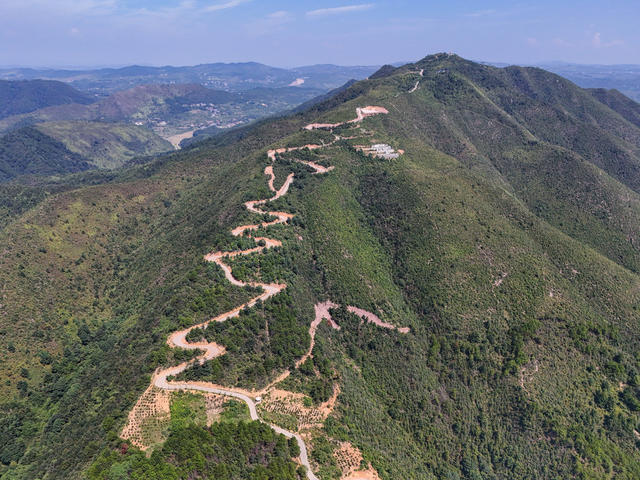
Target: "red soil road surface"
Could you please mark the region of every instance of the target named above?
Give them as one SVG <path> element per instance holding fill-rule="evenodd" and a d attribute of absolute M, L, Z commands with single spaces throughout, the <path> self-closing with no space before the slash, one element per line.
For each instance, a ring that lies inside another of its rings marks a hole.
<path fill-rule="evenodd" d="M 257 243 L 263 240 L 264 244 L 250 249 L 228 252 L 213 252 L 206 255 L 204 260 L 215 263 L 221 267 L 228 281 L 237 286 L 251 286 L 261 288 L 264 292 L 245 303 L 234 308 L 207 321 L 172 333 L 167 340 L 169 346 L 204 352 L 194 359 L 172 367 L 157 370 L 152 378 L 152 384 L 162 389 L 174 391 L 179 390 L 199 391 L 230 396 L 240 400 L 247 404 L 251 419 L 262 421 L 257 412 L 255 398 L 291 374 L 288 370 L 261 391 L 248 391 L 243 389 L 226 387 L 206 382 L 183 382 L 168 380 L 184 371 L 192 365 L 210 360 L 225 353 L 225 347 L 214 342 L 188 342 L 185 337 L 195 328 L 205 328 L 212 322 L 221 322 L 237 316 L 242 309 L 252 307 L 258 300 L 265 301 L 286 288 L 286 284 L 251 282 L 243 282 L 234 277 L 230 266 L 224 263 L 223 259 L 260 252 L 281 245 L 280 240 L 263 237 L 253 237 L 249 232 L 259 228 L 286 222 L 294 216 L 290 212 L 264 211 L 257 207 L 276 200 L 287 193 L 295 175 L 290 173 L 279 190 L 275 190 L 274 183 L 275 177 L 272 166 L 267 166 L 264 172 L 269 178 L 268 183 L 270 190 L 276 193 L 270 198 L 245 202 L 245 206 L 250 212 L 276 217 L 272 221 L 255 224 L 238 226 L 230 232 L 235 236 L 246 235 Z M 315 317 L 310 326 L 309 332 L 311 339 L 309 350 L 296 363 L 297 367 L 311 355 L 315 340 L 315 333 L 322 320 L 326 319 L 335 330 L 340 328 L 331 317 L 329 310 L 338 306 L 329 300 L 315 305 Z M 306 445 L 301 436 L 297 433 L 286 430 L 276 425 L 268 424 L 277 432 L 289 438 L 295 438 L 300 448 L 299 462 L 306 467 L 308 480 L 318 480 L 310 467 Z M 397 327 L 383 321 L 373 313 L 349 305 L 348 310 L 383 328 L 392 329 Z M 389 112 L 382 107 L 369 106 L 357 109 L 357 118 L 346 123 L 360 122 L 368 116 Z M 307 145 L 300 147 L 293 147 L 285 149 L 269 150 L 267 155 L 273 162 L 276 158 L 276 154 L 307 148 L 313 149 L 322 148 L 329 145 Z M 334 167 L 326 167 L 310 162 L 301 162 L 314 169 L 316 173 L 326 173 Z M 405 327 L 396 329 L 402 333 L 406 333 L 410 330 Z M 311 125 L 304 127 L 310 130 L 317 127 Z M 337 136 L 335 142 L 341 137 Z"/>
<path fill-rule="evenodd" d="M 396 327 L 393 325 L 386 322 L 382 321 L 379 317 L 372 313 L 356 307 L 348 306 L 347 309 L 348 311 L 357 315 L 367 320 L 367 322 L 372 323 L 380 327 L 389 329 L 396 330 L 401 333 L 409 333 L 409 327 Z"/>

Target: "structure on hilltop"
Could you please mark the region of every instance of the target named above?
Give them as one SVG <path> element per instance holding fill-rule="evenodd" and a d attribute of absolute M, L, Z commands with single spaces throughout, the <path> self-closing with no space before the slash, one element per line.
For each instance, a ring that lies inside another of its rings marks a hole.
<path fill-rule="evenodd" d="M 370 156 L 391 160 L 392 159 L 396 159 L 404 152 L 401 150 L 396 151 L 390 145 L 382 143 L 378 143 L 370 146 L 358 145 L 355 146 L 356 149 Z"/>

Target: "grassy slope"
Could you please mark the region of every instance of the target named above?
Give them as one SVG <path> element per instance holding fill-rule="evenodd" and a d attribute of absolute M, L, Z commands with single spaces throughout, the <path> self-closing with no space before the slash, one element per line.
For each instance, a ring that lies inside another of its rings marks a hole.
<path fill-rule="evenodd" d="M 327 176 L 313 176 L 296 166 L 296 188 L 277 205 L 298 213 L 294 226 L 274 233 L 287 241 L 279 258 L 265 256 L 263 273 L 285 276 L 297 325 L 309 325 L 312 302 L 325 298 L 377 311 L 386 320 L 413 328 L 406 337 L 360 324 L 343 311 L 335 313 L 343 328 L 340 332 L 319 328 L 317 355 L 327 359 L 342 379 L 338 412 L 324 427 L 329 436 L 354 442 L 385 478 L 637 478 L 640 473 L 633 429 L 638 422 L 638 307 L 637 196 L 634 183 L 584 153 L 553 142 L 551 128 L 546 130 L 522 108 L 509 110 L 498 100 L 507 98 L 508 73 L 493 69 L 479 78 L 477 67 L 443 55 L 375 80 L 360 83 L 306 114 L 237 131 L 153 165 L 130 171 L 109 184 L 57 194 L 12 223 L 2 233 L 3 334 L 14 340 L 13 350 L 2 351 L 3 399 L 18 401 L 1 419 L 26 447 L 13 456 L 22 462 L 5 473 L 6 478 L 74 477 L 100 449 L 117 447 L 116 433 L 155 365 L 174 361 L 163 342 L 168 331 L 221 310 L 247 293 L 230 289 L 216 270 L 202 266 L 201 255 L 214 246 L 234 245 L 227 228 L 247 218 L 240 202 L 267 195 L 262 171 L 265 145 L 295 143 L 304 135 L 289 136 L 307 121 L 351 119 L 356 105 L 381 104 L 391 113 L 365 121 L 377 138 L 407 151 L 395 162 L 371 160 L 342 145 L 324 152 L 336 169 Z M 635 127 L 604 105 L 586 103 L 602 135 L 628 151 L 620 160 L 633 172 Z M 270 372 L 268 347 L 256 341 L 244 368 Z M 239 356 L 255 333 L 228 323 L 215 333 L 238 342 Z M 565 104 L 579 135 L 588 122 Z M 254 314 L 267 316 L 271 330 L 290 317 L 270 316 L 268 309 Z M 307 341 L 304 329 L 294 328 L 293 348 Z M 409 95 L 419 68 L 426 68 L 420 89 Z M 52 366 L 32 355 L 42 349 L 52 352 Z M 568 129 L 559 140 L 580 143 Z M 202 296 L 211 281 L 216 290 Z"/>
<path fill-rule="evenodd" d="M 99 168 L 115 168 L 121 166 L 131 159 L 137 156 L 148 156 L 172 150 L 171 144 L 149 130 L 139 126 L 96 122 L 47 122 L 35 126 L 38 130 L 61 142 L 71 151 L 78 154 L 87 159 L 93 165 Z"/>

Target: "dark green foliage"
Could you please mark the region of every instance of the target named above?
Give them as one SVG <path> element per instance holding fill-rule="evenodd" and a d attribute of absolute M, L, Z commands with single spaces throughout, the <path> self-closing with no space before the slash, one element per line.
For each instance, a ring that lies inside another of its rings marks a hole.
<path fill-rule="evenodd" d="M 380 69 L 373 73 L 369 78 L 372 79 L 384 78 L 389 76 L 392 75 L 396 68 L 391 65 L 383 65 Z"/>
<path fill-rule="evenodd" d="M 212 478 L 224 480 L 296 480 L 300 478 L 296 470 L 296 466 L 291 460 L 296 450 L 290 448 L 290 443 L 282 436 L 277 434 L 268 426 L 259 422 L 246 422 L 232 423 L 224 422 L 214 424 L 208 428 L 190 424 L 178 426 L 172 425 L 169 437 L 160 450 L 154 451 L 150 458 L 135 450 L 104 451 L 88 471 L 88 478 L 92 480 L 114 480 L 122 478 L 139 479 L 161 478 L 166 479 Z"/>
<path fill-rule="evenodd" d="M 614 89 L 608 90 L 601 88 L 597 88 L 588 90 L 596 99 L 618 113 L 624 118 L 640 128 L 640 104 Z"/>
<path fill-rule="evenodd" d="M 334 480 L 340 479 L 341 473 L 338 467 L 335 459 L 333 455 L 334 447 L 325 437 L 315 437 L 313 444 L 312 457 L 315 462 L 321 466 L 318 474 L 323 478 Z"/>
<path fill-rule="evenodd" d="M 189 342 L 203 338 L 223 345 L 228 349 L 226 354 L 202 365 L 195 366 L 181 374 L 180 379 L 203 380 L 219 383 L 237 384 L 254 387 L 265 383 L 267 379 L 274 377 L 283 369 L 293 367 L 295 360 L 304 353 L 308 327 L 296 320 L 291 296 L 284 292 L 265 303 L 248 310 L 241 311 L 239 316 L 222 323 L 212 323 L 206 330 L 192 330 L 188 337 Z"/>
<path fill-rule="evenodd" d="M 28 423 L 29 410 L 24 406 L 18 403 L 11 403 L 3 406 L 4 410 L 3 415 L 0 419 L 0 463 L 6 465 L 20 460 L 26 448 L 26 443 L 31 435 L 25 427 Z"/>
<path fill-rule="evenodd" d="M 88 95 L 83 93 L 64 83 L 58 81 L 44 80 L 14 81 L 0 80 L 0 119 L 13 115 L 30 112 L 42 108 L 50 106 L 75 103 L 84 104 L 90 103 L 95 100 Z"/>
<path fill-rule="evenodd" d="M 70 151 L 60 142 L 44 134 L 32 127 L 25 127 L 0 137 L 0 181 L 6 181 L 20 175 L 32 174 L 45 176 L 77 172 L 91 168 L 84 158 L 77 154 Z"/>
<path fill-rule="evenodd" d="M 193 408 L 197 395 L 185 393 L 176 395 L 171 404 L 171 419 L 168 437 L 160 449 L 154 450 L 150 457 L 124 443 L 114 448 L 104 450 L 88 470 L 87 475 L 90 480 L 103 480 L 124 478 L 137 479 L 157 478 L 167 479 L 216 478 L 231 480 L 249 479 L 264 480 L 299 480 L 295 465 L 290 459 L 300 454 L 297 443 L 289 441 L 283 436 L 275 433 L 269 426 L 259 422 L 248 422 L 248 411 L 245 404 L 234 401 L 227 402 L 219 423 L 206 428 L 197 420 L 198 412 Z"/>

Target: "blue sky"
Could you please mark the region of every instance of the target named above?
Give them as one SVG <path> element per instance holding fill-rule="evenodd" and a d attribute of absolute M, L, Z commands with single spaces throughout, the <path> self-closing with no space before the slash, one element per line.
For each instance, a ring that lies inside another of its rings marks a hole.
<path fill-rule="evenodd" d="M 312 1 L 302 0 L 0 0 L 0 65 L 63 66 L 85 66 L 138 64 L 155 65 L 188 65 L 211 62 L 254 61 L 285 67 L 319 63 L 352 64 L 376 64 L 415 60 L 437 51 L 453 51 L 469 59 L 515 63 L 532 63 L 550 61 L 567 61 L 581 63 L 640 63 L 640 1 L 540 0 L 534 2 L 450 0 L 417 1 L 399 0 Z"/>

